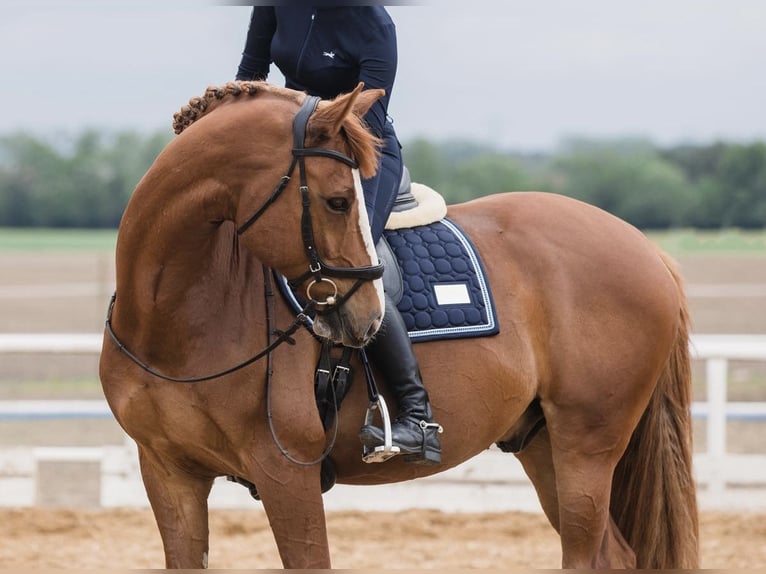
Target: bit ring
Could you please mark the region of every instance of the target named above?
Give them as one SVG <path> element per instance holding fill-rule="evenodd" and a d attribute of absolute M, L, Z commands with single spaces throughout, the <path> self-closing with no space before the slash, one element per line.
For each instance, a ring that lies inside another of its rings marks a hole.
<path fill-rule="evenodd" d="M 333 306 L 337 303 L 338 289 L 337 285 L 331 280 L 323 277 L 318 280 L 312 280 L 309 284 L 306 290 L 307 298 L 318 306 Z M 329 283 L 332 287 L 333 293 L 327 296 L 324 301 L 320 302 L 312 297 L 311 292 L 312 287 L 317 284 L 324 282 Z"/>

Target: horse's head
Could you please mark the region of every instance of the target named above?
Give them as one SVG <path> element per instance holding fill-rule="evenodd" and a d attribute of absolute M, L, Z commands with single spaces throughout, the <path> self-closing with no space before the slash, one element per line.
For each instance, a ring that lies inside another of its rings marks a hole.
<path fill-rule="evenodd" d="M 296 286 L 300 287 L 317 312 L 313 327 L 317 335 L 350 346 L 363 346 L 375 334 L 380 325 L 384 309 L 382 271 L 373 244 L 360 178 L 373 176 L 377 168 L 378 140 L 365 129 L 361 118 L 382 94 L 382 90 L 362 91 L 361 84 L 352 92 L 328 102 L 306 97 L 290 123 L 290 133 L 280 135 L 292 142 L 290 169 L 264 204 L 263 198 L 239 210 L 245 217 L 238 217 L 240 237 L 258 253 L 267 247 L 268 253 L 259 257 L 280 271 Z M 272 161 L 284 166 L 290 158 L 274 156 Z M 280 207 L 258 221 L 272 203 Z M 260 234 L 249 231 L 252 226 L 260 228 Z M 288 196 L 277 202 L 280 195 Z"/>

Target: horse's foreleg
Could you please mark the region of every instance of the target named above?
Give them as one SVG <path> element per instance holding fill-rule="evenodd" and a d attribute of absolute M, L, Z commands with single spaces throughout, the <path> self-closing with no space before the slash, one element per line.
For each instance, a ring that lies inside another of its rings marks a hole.
<path fill-rule="evenodd" d="M 319 465 L 300 467 L 284 460 L 285 465 L 292 465 L 282 477 L 263 473 L 257 479 L 257 488 L 260 495 L 271 526 L 284 568 L 317 569 L 326 569 L 331 568 L 323 502 L 320 484 Z"/>
<path fill-rule="evenodd" d="M 207 567 L 208 559 L 209 540 L 207 499 L 213 484 L 212 479 L 195 476 L 177 467 L 171 462 L 160 463 L 160 459 L 144 448 L 139 448 L 139 455 L 142 477 L 160 533 L 163 542 L 166 568 L 198 569 Z"/>

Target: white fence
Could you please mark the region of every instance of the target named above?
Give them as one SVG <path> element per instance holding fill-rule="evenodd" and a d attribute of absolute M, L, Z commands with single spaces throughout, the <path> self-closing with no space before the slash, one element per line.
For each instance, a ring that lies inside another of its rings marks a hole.
<path fill-rule="evenodd" d="M 693 416 L 706 418 L 707 450 L 695 455 L 695 469 L 700 487 L 700 503 L 703 508 L 766 510 L 766 455 L 745 455 L 728 453 L 726 447 L 727 419 L 766 420 L 766 402 L 731 402 L 727 400 L 728 360 L 766 360 L 766 335 L 695 335 L 690 343 L 693 356 L 706 362 L 707 400 L 693 403 Z M 516 458 L 493 448 L 456 468 L 432 477 L 404 483 L 372 487 L 337 486 L 324 496 L 328 510 L 351 509 L 390 510 L 417 507 L 457 511 L 540 510 L 535 494 Z M 83 504 L 93 506 L 146 506 L 147 502 L 139 476 L 135 447 L 129 439 L 122 445 L 95 447 L 60 447 L 14 448 L 0 451 L 0 506 L 56 505 L 55 493 L 66 492 L 65 475 L 55 470 L 55 465 L 91 464 L 97 479 Z M 0 353 L 99 353 L 101 346 L 102 334 L 0 334 Z M 67 418 L 112 417 L 104 400 L 82 401 L 0 401 L 0 420 L 26 420 L 37 418 Z M 213 489 L 210 502 L 212 507 L 253 507 L 245 488 L 220 480 Z M 73 484 L 71 488 L 81 488 L 83 484 Z"/>

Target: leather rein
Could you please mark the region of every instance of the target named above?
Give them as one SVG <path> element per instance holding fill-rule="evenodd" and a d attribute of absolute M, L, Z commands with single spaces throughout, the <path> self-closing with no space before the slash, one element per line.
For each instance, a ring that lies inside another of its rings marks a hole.
<path fill-rule="evenodd" d="M 313 312 L 322 314 L 331 312 L 346 302 L 365 282 L 379 279 L 383 273 L 383 264 L 358 267 L 334 267 L 323 262 L 316 247 L 310 210 L 310 200 L 305 167 L 305 158 L 315 156 L 330 157 L 355 169 L 359 166 L 353 159 L 338 151 L 324 148 L 305 148 L 305 136 L 308 122 L 321 98 L 307 95 L 293 121 L 293 133 L 294 143 L 290 167 L 270 196 L 236 231 L 239 236 L 249 229 L 280 196 L 291 179 L 297 165 L 299 169 L 300 190 L 302 202 L 301 233 L 305 252 L 309 261 L 309 268 L 307 272 L 289 282 L 294 287 L 311 278 L 311 282 L 307 288 L 308 302 L 289 327 L 284 331 L 269 329 L 268 338 L 275 334 L 279 336 L 264 349 L 248 359 L 232 367 L 209 375 L 193 377 L 176 377 L 165 374 L 152 367 L 129 350 L 116 335 L 112 326 L 112 314 L 116 299 L 116 292 L 111 298 L 105 324 L 106 332 L 119 350 L 138 366 L 149 374 L 168 381 L 183 383 L 196 383 L 219 378 L 239 370 L 266 356 L 285 341 L 295 344 L 291 336 L 302 326 L 310 327 L 309 314 Z M 334 292 L 322 301 L 317 301 L 310 296 L 313 285 L 323 282 L 329 283 Z M 356 283 L 344 294 L 339 296 L 336 283 L 326 277 L 357 279 Z M 272 294 L 270 277 L 271 271 L 263 266 L 265 297 L 267 302 Z M 267 325 L 272 321 L 270 307 L 267 303 Z"/>

